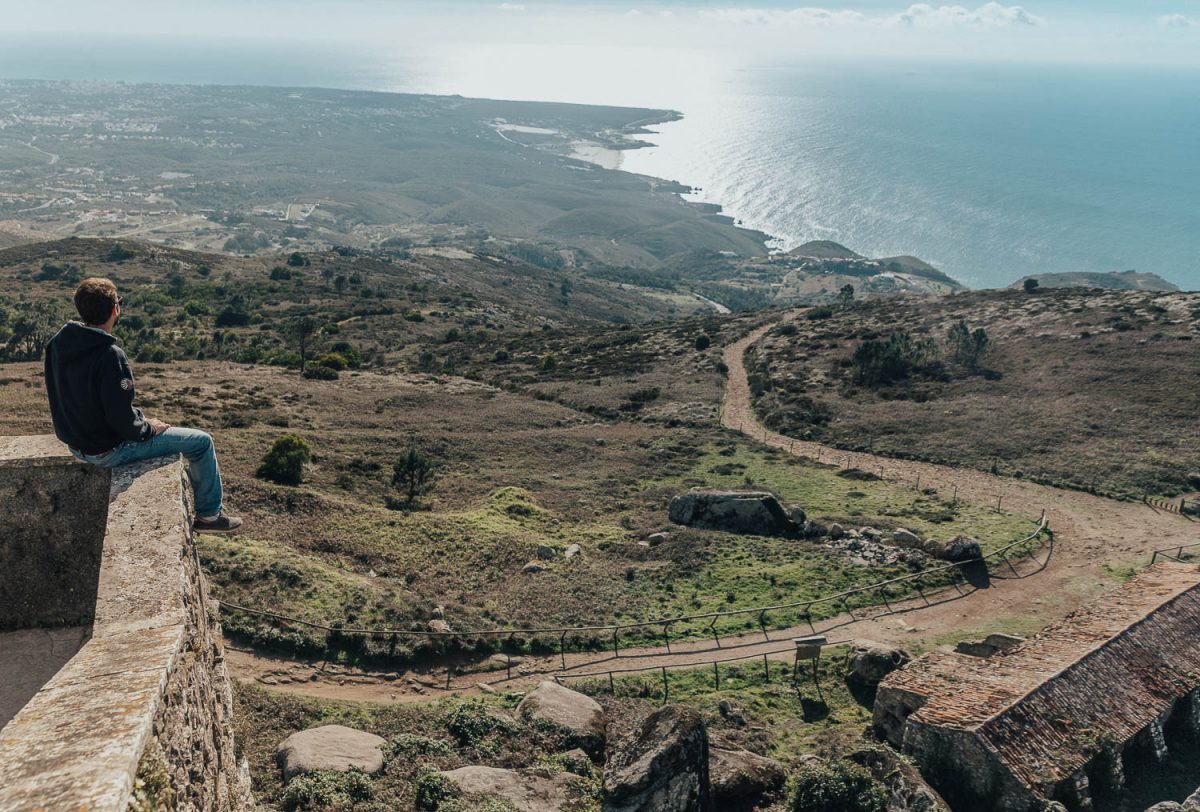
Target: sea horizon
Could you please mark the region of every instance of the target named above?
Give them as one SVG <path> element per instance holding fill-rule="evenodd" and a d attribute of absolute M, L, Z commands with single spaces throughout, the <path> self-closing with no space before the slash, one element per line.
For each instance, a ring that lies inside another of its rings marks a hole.
<path fill-rule="evenodd" d="M 298 61 L 292 47 L 255 40 L 193 44 L 190 49 L 125 40 L 120 48 L 103 36 L 64 61 L 54 51 L 71 50 L 70 40 L 53 48 L 28 38 L 0 55 L 0 77 L 10 79 L 99 80 L 165 84 L 306 87 L 612 105 L 678 110 L 682 119 L 652 126 L 644 148 L 623 151 L 619 169 L 682 183 L 697 191 L 686 199 L 721 206 L 739 225 L 771 235 L 773 247 L 785 251 L 811 239 L 833 240 L 867 256 L 915 255 L 972 288 L 1004 287 L 1031 273 L 1137 271 L 1156 274 L 1186 290 L 1200 288 L 1200 150 L 1189 147 L 1200 127 L 1200 97 L 1192 71 L 1151 67 L 887 62 L 864 65 L 693 63 L 689 54 L 630 93 L 622 90 L 644 66 L 625 62 L 606 80 L 576 87 L 540 76 L 512 83 L 514 67 L 485 82 L 476 72 L 413 53 L 398 61 L 331 48 Z M 706 72 L 700 85 L 673 92 L 681 65 Z M 609 155 L 593 155 L 603 167 L 614 168 Z"/>

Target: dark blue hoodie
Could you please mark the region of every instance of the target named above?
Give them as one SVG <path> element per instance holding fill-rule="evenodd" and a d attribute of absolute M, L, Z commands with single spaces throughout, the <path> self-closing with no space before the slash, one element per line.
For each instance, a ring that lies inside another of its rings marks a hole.
<path fill-rule="evenodd" d="M 103 330 L 72 321 L 67 323 L 47 344 L 45 359 L 45 381 L 56 436 L 70 447 L 90 456 L 108 452 L 124 441 L 144 441 L 153 436 L 153 431 L 140 409 L 134 407 L 134 379 L 127 357 L 115 343 L 115 338 Z"/>

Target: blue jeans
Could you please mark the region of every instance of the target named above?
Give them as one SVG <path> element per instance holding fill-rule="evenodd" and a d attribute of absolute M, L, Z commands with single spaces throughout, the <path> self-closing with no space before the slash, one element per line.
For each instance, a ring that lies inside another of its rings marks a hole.
<path fill-rule="evenodd" d="M 172 457 L 182 453 L 188 462 L 190 478 L 195 498 L 195 509 L 197 517 L 208 518 L 218 516 L 222 511 L 223 491 L 219 468 L 211 436 L 206 432 L 185 428 L 173 427 L 145 441 L 125 441 L 105 456 L 85 455 L 72 448 L 71 453 L 83 461 L 105 468 L 111 468 L 143 460 L 162 457 Z"/>

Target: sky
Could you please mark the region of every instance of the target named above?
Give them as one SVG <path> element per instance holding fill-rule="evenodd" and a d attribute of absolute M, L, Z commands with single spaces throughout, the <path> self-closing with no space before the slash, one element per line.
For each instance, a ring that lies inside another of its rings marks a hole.
<path fill-rule="evenodd" d="M 471 2 L 467 0 L 188 0 L 0 0 L 0 36 L 36 32 L 90 36 L 163 36 L 188 39 L 224 37 L 265 38 L 313 43 L 343 41 L 386 44 L 399 49 L 486 47 L 500 43 L 543 48 L 601 47 L 718 50 L 751 54 L 760 62 L 832 57 L 995 60 L 1177 65 L 1200 66 L 1200 0 L 1039 0 L 911 3 L 904 0 L 809 0 L 808 4 L 770 0 L 689 0 L 570 2 Z"/>

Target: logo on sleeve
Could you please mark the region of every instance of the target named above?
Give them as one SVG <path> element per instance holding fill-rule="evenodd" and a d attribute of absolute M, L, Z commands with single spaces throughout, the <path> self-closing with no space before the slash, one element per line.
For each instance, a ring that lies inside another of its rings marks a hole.
<path fill-rule="evenodd" d="M 128 391 L 132 391 L 134 387 L 134 381 L 130 378 L 125 378 L 120 381 L 120 386 L 123 390 Z"/>

